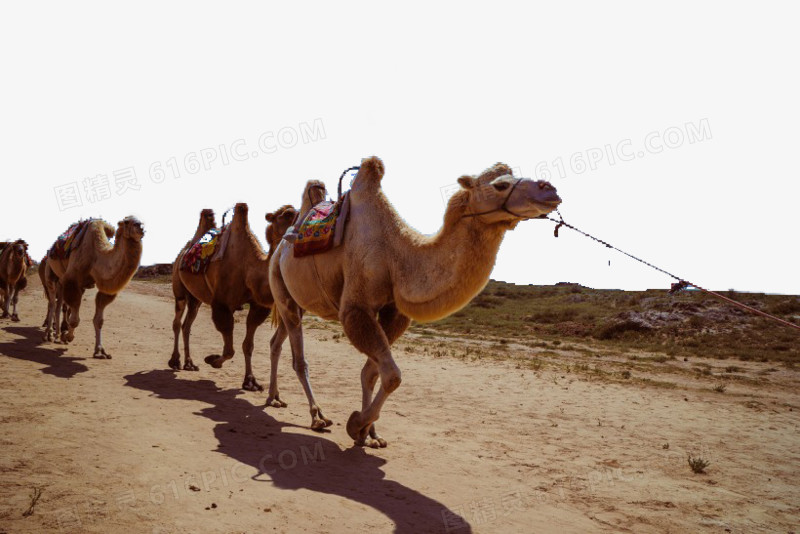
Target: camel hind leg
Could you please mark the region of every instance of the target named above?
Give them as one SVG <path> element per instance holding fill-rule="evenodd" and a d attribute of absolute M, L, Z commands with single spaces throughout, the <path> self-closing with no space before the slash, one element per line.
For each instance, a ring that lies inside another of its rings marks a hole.
<path fill-rule="evenodd" d="M 282 345 L 288 336 L 288 331 L 284 326 L 283 322 L 279 320 L 278 325 L 270 341 L 270 358 L 271 362 L 270 383 L 266 405 L 279 408 L 283 407 L 287 407 L 287 403 L 283 402 L 280 398 L 278 387 L 278 365 L 282 349 Z"/>
<path fill-rule="evenodd" d="M 117 297 L 114 295 L 98 292 L 96 296 L 96 307 L 93 322 L 95 330 L 96 339 L 93 357 L 100 359 L 111 359 L 111 355 L 106 352 L 102 345 L 102 328 L 104 321 L 104 309 Z"/>
<path fill-rule="evenodd" d="M 43 289 L 45 298 L 48 304 L 47 307 L 47 311 L 42 327 L 46 329 L 45 338 L 46 341 L 50 341 L 52 339 L 47 339 L 47 331 L 50 327 L 51 309 L 51 300 L 49 291 L 47 286 L 47 282 L 42 274 Z M 52 334 L 50 337 L 52 338 Z"/>
<path fill-rule="evenodd" d="M 197 316 L 200 307 L 202 303 L 197 299 L 188 295 L 186 300 L 187 306 L 187 311 L 186 316 L 183 321 L 182 330 L 184 345 L 184 361 L 183 370 L 190 371 L 199 371 L 199 367 L 193 363 L 190 350 L 190 338 L 192 325 Z M 179 354 L 177 364 L 179 367 Z M 177 369 L 177 367 L 172 368 Z"/>
<path fill-rule="evenodd" d="M 266 321 L 271 309 L 251 303 L 246 322 L 246 334 L 242 345 L 245 361 L 245 376 L 243 382 L 242 389 L 249 391 L 263 391 L 264 388 L 256 381 L 252 368 L 252 356 L 254 348 L 254 339 L 255 333 L 258 327 Z"/>
<path fill-rule="evenodd" d="M 167 366 L 175 370 L 180 370 L 180 361 L 179 342 L 181 327 L 181 321 L 186 305 L 186 299 L 175 297 L 174 309 L 175 311 L 172 326 L 174 338 L 174 345 L 172 355 Z"/>
<path fill-rule="evenodd" d="M 304 355 L 302 324 L 302 309 L 288 296 L 288 292 L 284 286 L 277 284 L 272 288 L 275 299 L 275 307 L 280 315 L 281 322 L 287 331 L 292 351 L 293 367 L 307 397 L 309 404 L 309 409 L 312 419 L 311 429 L 320 431 L 332 424 L 331 420 L 325 417 L 315 399 L 309 378 L 308 365 Z M 277 367 L 277 359 L 274 359 L 273 373 Z M 277 385 L 274 381 L 270 387 L 274 385 L 277 393 Z"/>

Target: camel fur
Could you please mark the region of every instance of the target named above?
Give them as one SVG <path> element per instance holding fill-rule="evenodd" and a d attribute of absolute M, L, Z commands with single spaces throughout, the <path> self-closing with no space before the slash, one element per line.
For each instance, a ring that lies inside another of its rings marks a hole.
<path fill-rule="evenodd" d="M 211 305 L 214 325 L 223 337 L 222 355 L 212 355 L 205 358 L 205 362 L 218 369 L 234 355 L 233 338 L 234 312 L 249 304 L 249 310 L 246 321 L 246 332 L 242 347 L 245 359 L 245 375 L 242 388 L 251 391 L 262 391 L 263 387 L 255 379 L 251 363 L 256 329 L 267 319 L 274 301 L 269 286 L 267 265 L 269 258 L 252 232 L 248 222 L 248 204 L 240 203 L 235 206 L 233 219 L 225 231 L 230 232 L 224 255 L 221 259 L 210 262 L 206 273 L 194 273 L 182 270 L 177 271 L 178 278 L 186 292 L 182 295 L 188 311 L 183 324 L 185 356 L 190 363 L 188 340 L 192 324 L 201 303 Z M 176 293 L 176 318 L 172 328 L 176 333 L 176 349 L 169 365 L 174 368 L 178 363 L 176 324 L 180 322 L 178 297 Z M 273 234 L 282 235 L 280 225 L 285 224 L 283 231 L 292 223 L 272 213 L 275 218 Z"/>
<path fill-rule="evenodd" d="M 392 356 L 391 345 L 406 329 L 412 320 L 433 321 L 458 311 L 486 286 L 505 232 L 514 228 L 520 221 L 535 218 L 555 210 L 561 201 L 552 185 L 546 182 L 514 178 L 509 166 L 498 163 L 478 176 L 465 175 L 458 179 L 461 188 L 449 201 L 441 230 L 432 236 L 422 235 L 404 222 L 380 189 L 385 167 L 380 159 L 373 157 L 363 161 L 352 187 L 350 215 L 343 244 L 321 255 L 295 258 L 290 243 L 280 243 L 270 265 L 270 282 L 281 324 L 271 342 L 271 361 L 273 369 L 267 402 L 269 406 L 285 406 L 279 398 L 276 369 L 283 341 L 288 337 L 292 348 L 293 366 L 307 396 L 312 418 L 312 429 L 321 429 L 331 424 L 323 415 L 311 389 L 308 367 L 304 356 L 301 320 L 303 309 L 326 319 L 340 321 L 352 345 L 368 357 L 361 373 L 362 410 L 351 413 L 346 429 L 357 445 L 384 447 L 387 442 L 377 434 L 374 424 L 386 399 L 401 384 L 401 373 Z M 379 389 L 373 398 L 373 390 L 380 377 Z"/>
<path fill-rule="evenodd" d="M 82 297 L 87 288 L 96 286 L 98 290 L 95 301 L 95 313 L 93 321 L 95 332 L 94 358 L 110 359 L 111 355 L 105 351 L 102 342 L 103 311 L 128 284 L 137 270 L 141 259 L 144 230 L 141 222 L 131 215 L 120 220 L 116 230 L 107 222 L 97 219 L 90 221 L 77 248 L 65 259 L 48 258 L 46 267 L 50 272 L 44 277 L 48 284 L 47 291 L 50 300 L 48 323 L 45 334 L 46 338 L 52 336 L 54 326 L 58 324 L 62 304 L 66 304 L 67 316 L 67 332 L 61 332 L 60 341 L 67 344 L 74 339 L 74 332 L 80 322 L 80 309 Z M 108 239 L 114 235 L 114 245 Z"/>
<path fill-rule="evenodd" d="M 0 253 L 0 300 L 3 309 L 2 318 L 10 317 L 12 321 L 19 322 L 17 307 L 19 294 L 27 285 L 26 275 L 28 266 L 27 261 L 27 243 L 20 239 L 5 245 Z M 12 306 L 12 313 L 9 315 L 9 306 Z"/>

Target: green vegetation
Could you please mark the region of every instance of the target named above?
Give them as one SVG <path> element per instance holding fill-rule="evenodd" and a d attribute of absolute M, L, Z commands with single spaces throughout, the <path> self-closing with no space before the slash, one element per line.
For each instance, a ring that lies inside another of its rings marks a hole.
<path fill-rule="evenodd" d="M 589 289 L 576 284 L 561 284 L 554 286 L 520 286 L 491 280 L 486 289 L 461 311 L 438 322 L 413 326 L 410 331 L 427 337 L 466 336 L 495 343 L 493 350 L 512 345 L 591 352 L 598 349 L 618 353 L 633 351 L 653 354 L 651 359 L 658 363 L 695 356 L 704 358 L 794 362 L 800 361 L 800 333 L 769 320 L 752 314 L 699 291 L 686 291 L 672 296 L 665 289 L 636 292 Z M 800 325 L 800 298 L 791 296 L 728 292 L 726 296 Z M 632 360 L 647 359 L 640 356 L 631 356 Z"/>

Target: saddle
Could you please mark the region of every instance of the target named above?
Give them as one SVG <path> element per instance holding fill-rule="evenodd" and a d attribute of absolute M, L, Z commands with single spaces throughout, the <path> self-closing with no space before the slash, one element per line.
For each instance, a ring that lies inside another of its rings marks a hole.
<path fill-rule="evenodd" d="M 196 242 L 190 246 L 181 258 L 179 265 L 179 270 L 190 272 L 196 274 L 201 274 L 206 272 L 211 262 L 221 259 L 227 244 L 227 226 L 223 226 L 222 229 L 215 228 L 208 231 Z"/>
<path fill-rule="evenodd" d="M 349 215 L 349 193 L 346 193 L 338 202 L 324 201 L 312 207 L 303 221 L 299 225 L 296 232 L 292 233 L 291 227 L 283 238 L 293 243 L 294 257 L 303 257 L 325 252 L 341 244 L 344 236 L 344 231 Z"/>
<path fill-rule="evenodd" d="M 330 201 L 324 201 L 311 208 L 302 222 L 298 226 L 297 221 L 285 232 L 283 239 L 293 244 L 294 257 L 302 257 L 322 253 L 340 245 L 343 241 L 345 228 L 349 218 L 350 204 L 349 191 L 342 195 L 342 181 L 349 171 L 357 171 L 359 166 L 347 168 L 340 176 L 338 182 L 338 199 L 335 203 Z"/>
<path fill-rule="evenodd" d="M 47 253 L 47 257 L 55 259 L 68 259 L 71 254 L 80 244 L 87 227 L 94 219 L 86 219 L 74 223 L 63 233 L 58 237 Z"/>

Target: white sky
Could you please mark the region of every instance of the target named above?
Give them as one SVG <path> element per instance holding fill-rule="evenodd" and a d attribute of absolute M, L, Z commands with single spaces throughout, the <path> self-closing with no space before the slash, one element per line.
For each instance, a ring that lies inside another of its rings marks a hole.
<path fill-rule="evenodd" d="M 343 7 L 338 3 L 139 3 L 127 10 L 99 3 L 5 4 L 0 19 L 0 174 L 3 184 L 0 238 L 26 238 L 37 260 L 72 221 L 98 215 L 113 223 L 131 213 L 147 227 L 142 263 L 170 262 L 195 229 L 200 208 L 213 207 L 218 215 L 239 200 L 250 204 L 250 225 L 263 242 L 264 213 L 286 203 L 297 204 L 306 179 L 323 179 L 333 192 L 339 172 L 373 153 L 387 165 L 383 188 L 405 220 L 424 233 L 434 233 L 441 224 L 446 194 L 460 174 L 475 174 L 500 160 L 531 177 L 543 161 L 564 201 L 564 219 L 689 280 L 711 288 L 800 294 L 798 239 L 800 84 L 797 4 L 669 3 L 664 4 L 573 2 L 536 8 L 493 2 L 439 7 L 430 2 Z M 564 229 L 554 240 L 550 221 L 528 221 L 506 236 L 492 278 L 519 283 L 548 284 L 567 280 L 598 288 L 668 288 L 672 280 Z M 81 205 L 60 210 L 56 187 L 78 184 Z M 118 194 L 113 172 L 134 168 L 139 188 Z M 84 179 L 106 175 L 111 189 L 88 198 Z M 643 156 L 610 163 L 604 146 Z M 582 173 L 572 172 L 570 158 L 578 165 L 603 152 L 601 160 Z M 187 172 L 202 149 L 209 163 L 194 174 Z M 233 161 L 219 145 L 249 153 L 246 161 Z M 160 184 L 150 179 L 152 164 L 168 171 Z M 174 156 L 180 177 L 173 178 L 167 161 Z M 687 132 L 694 128 L 701 138 L 690 144 Z"/>

